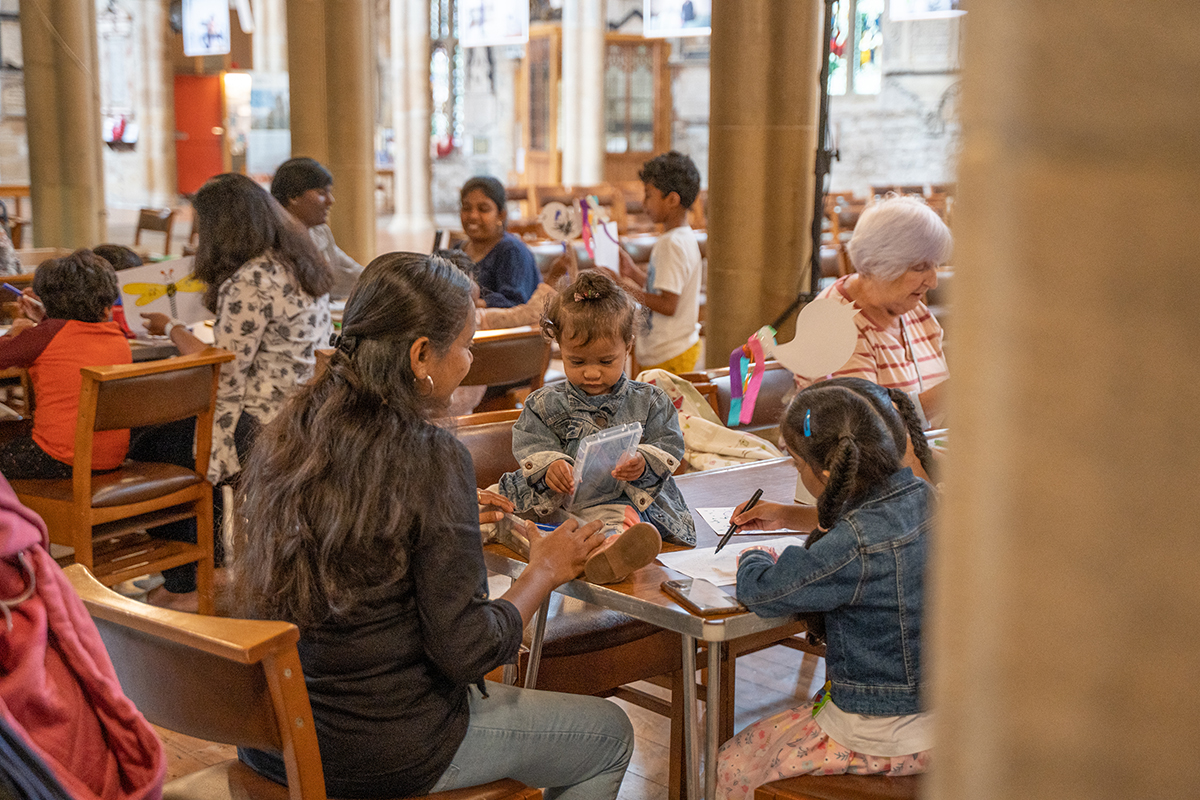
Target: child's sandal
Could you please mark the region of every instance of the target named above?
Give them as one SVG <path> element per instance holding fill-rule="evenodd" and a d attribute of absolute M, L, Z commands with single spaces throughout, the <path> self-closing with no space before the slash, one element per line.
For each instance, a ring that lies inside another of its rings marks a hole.
<path fill-rule="evenodd" d="M 622 581 L 636 570 L 653 562 L 660 552 L 662 543 L 660 534 L 653 525 L 644 522 L 631 526 L 622 533 L 612 537 L 595 553 L 586 562 L 584 574 L 588 581 L 597 584 L 608 584 Z"/>

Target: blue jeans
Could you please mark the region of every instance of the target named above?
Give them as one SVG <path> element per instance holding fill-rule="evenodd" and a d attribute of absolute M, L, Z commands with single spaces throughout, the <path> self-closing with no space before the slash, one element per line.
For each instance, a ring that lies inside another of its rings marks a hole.
<path fill-rule="evenodd" d="M 629 719 L 619 707 L 609 701 L 595 697 L 530 690 L 489 682 L 486 699 L 474 685 L 469 690 L 470 723 L 466 735 L 449 766 L 430 793 L 482 784 L 510 777 L 532 787 L 543 788 L 546 800 L 613 800 L 617 794 L 634 749 L 634 733 Z"/>

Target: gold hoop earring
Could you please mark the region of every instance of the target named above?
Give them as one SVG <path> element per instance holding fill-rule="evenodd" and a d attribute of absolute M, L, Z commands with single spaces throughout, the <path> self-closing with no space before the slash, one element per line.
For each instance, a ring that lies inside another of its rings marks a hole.
<path fill-rule="evenodd" d="M 426 375 L 423 380 L 413 380 L 417 387 L 417 394 L 423 397 L 428 397 L 432 396 L 435 390 L 435 385 L 432 376 Z M 422 387 L 427 385 L 428 387 L 427 391 L 422 391 Z"/>

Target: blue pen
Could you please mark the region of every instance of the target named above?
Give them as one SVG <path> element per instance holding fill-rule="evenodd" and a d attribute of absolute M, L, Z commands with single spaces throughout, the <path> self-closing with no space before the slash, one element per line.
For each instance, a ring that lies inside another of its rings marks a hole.
<path fill-rule="evenodd" d="M 1 285 L 6 289 L 18 295 L 23 295 L 23 291 L 11 284 L 4 281 Z"/>

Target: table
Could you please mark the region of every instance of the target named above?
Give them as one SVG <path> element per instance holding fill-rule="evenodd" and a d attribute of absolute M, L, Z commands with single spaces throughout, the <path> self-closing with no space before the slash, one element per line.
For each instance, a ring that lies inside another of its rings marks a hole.
<path fill-rule="evenodd" d="M 697 800 L 698 786 L 703 785 L 706 800 L 715 798 L 716 767 L 720 714 L 712 712 L 721 707 L 721 650 L 715 644 L 794 625 L 796 617 L 763 618 L 748 612 L 721 617 L 701 618 L 681 607 L 659 589 L 661 581 L 687 577 L 656 563 L 637 571 L 627 581 L 607 586 L 594 585 L 581 580 L 570 581 L 556 590 L 568 596 L 602 606 L 681 634 L 684 676 L 684 739 L 688 800 Z M 756 488 L 763 488 L 763 499 L 792 503 L 798 475 L 789 457 L 679 476 L 675 479 L 696 521 L 698 547 L 714 547 L 720 536 L 695 513 L 697 507 L 732 506 L 747 500 Z M 699 771 L 695 676 L 697 641 L 709 642 L 708 655 L 706 756 L 702 785 Z M 485 560 L 489 571 L 515 577 L 527 566 L 510 550 L 494 543 L 485 546 Z M 545 627 L 545 613 L 539 613 L 529 663 L 529 676 L 535 679 L 542 635 Z M 758 537 L 740 537 L 728 546 L 736 547 L 739 540 L 748 544 Z M 665 551 L 686 549 L 665 544 Z M 534 685 L 528 677 L 525 685 Z"/>

